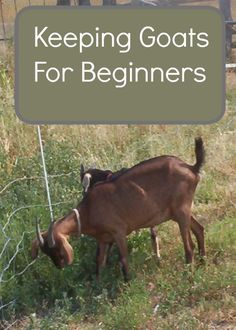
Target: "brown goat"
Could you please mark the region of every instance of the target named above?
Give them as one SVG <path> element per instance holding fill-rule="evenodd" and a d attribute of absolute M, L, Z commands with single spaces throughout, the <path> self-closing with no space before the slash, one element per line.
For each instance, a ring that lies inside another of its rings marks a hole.
<path fill-rule="evenodd" d="M 80 173 L 81 182 L 83 187 L 83 197 L 88 191 L 88 190 L 92 188 L 95 184 L 100 183 L 106 181 L 114 180 L 117 176 L 119 176 L 124 173 L 129 169 L 127 168 L 122 168 L 122 169 L 115 172 L 113 172 L 110 170 L 103 170 L 94 168 L 90 168 L 86 170 L 85 169 L 83 165 L 84 164 L 81 164 Z M 157 235 L 157 231 L 154 226 L 153 228 L 150 228 L 150 233 L 153 250 L 156 256 L 158 261 L 160 261 L 160 255 L 159 240 Z M 105 257 L 104 263 L 106 263 L 106 261 L 109 255 L 113 243 L 111 243 L 108 248 Z M 99 253 L 99 245 L 97 248 L 97 256 Z M 97 269 L 99 268 L 97 264 Z"/>
<path fill-rule="evenodd" d="M 192 262 L 194 245 L 191 238 L 190 229 L 197 239 L 200 256 L 205 256 L 204 235 L 204 229 L 192 215 L 191 209 L 195 191 L 200 178 L 199 172 L 204 160 L 204 149 L 202 139 L 195 139 L 195 149 L 196 161 L 195 165 L 189 165 L 178 158 L 173 156 L 161 156 L 140 163 L 131 168 L 113 180 L 95 185 L 85 196 L 76 209 L 65 217 L 53 223 L 47 232 L 41 234 L 38 227 L 37 238 L 32 244 L 32 257 L 36 258 L 39 248 L 51 258 L 56 266 L 61 268 L 66 264 L 71 264 L 73 260 L 73 250 L 67 239 L 72 235 L 86 234 L 95 237 L 99 244 L 99 250 L 98 261 L 99 267 L 103 264 L 106 245 L 115 242 L 120 250 L 120 259 L 125 280 L 128 274 L 128 264 L 127 259 L 128 253 L 126 236 L 137 229 L 152 227 L 171 219 L 178 223 L 184 246 L 186 260 L 187 264 Z"/>

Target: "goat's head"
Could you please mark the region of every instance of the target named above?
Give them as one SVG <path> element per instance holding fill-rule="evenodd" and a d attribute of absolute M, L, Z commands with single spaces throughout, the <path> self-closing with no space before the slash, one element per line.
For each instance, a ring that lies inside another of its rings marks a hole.
<path fill-rule="evenodd" d="M 40 230 L 38 221 L 36 219 L 36 234 L 37 238 L 32 242 L 31 253 L 32 259 L 36 259 L 38 255 L 39 247 L 43 253 L 50 257 L 54 264 L 57 268 L 62 269 L 66 265 L 70 265 L 73 261 L 73 250 L 71 246 L 68 241 L 66 236 L 59 233 L 55 233 L 54 227 L 55 223 L 52 223 L 47 231 L 41 233 Z"/>
<path fill-rule="evenodd" d="M 87 170 L 85 170 L 83 165 L 81 164 L 80 172 L 81 182 L 83 187 L 83 191 L 84 195 L 88 192 L 88 189 L 92 187 L 94 185 L 99 182 L 103 182 L 107 180 L 112 176 L 113 172 L 109 170 L 102 170 L 94 168 L 90 168 Z"/>

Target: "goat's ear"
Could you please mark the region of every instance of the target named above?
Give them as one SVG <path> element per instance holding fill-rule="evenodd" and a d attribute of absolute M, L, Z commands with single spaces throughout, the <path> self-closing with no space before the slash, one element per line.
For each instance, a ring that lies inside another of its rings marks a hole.
<path fill-rule="evenodd" d="M 73 260 L 73 249 L 65 237 L 61 237 L 61 252 L 64 258 L 65 264 L 68 265 L 72 264 Z"/>
<path fill-rule="evenodd" d="M 38 239 L 36 239 L 32 242 L 31 247 L 31 257 L 34 261 L 36 259 L 38 255 L 39 245 Z"/>
<path fill-rule="evenodd" d="M 83 188 L 84 186 L 84 191 L 87 192 L 90 186 L 91 176 L 91 174 L 87 173 L 86 173 L 83 178 L 82 182 Z"/>
<path fill-rule="evenodd" d="M 85 170 L 83 163 L 82 165 L 81 163 L 80 170 L 80 176 L 82 180 Z"/>

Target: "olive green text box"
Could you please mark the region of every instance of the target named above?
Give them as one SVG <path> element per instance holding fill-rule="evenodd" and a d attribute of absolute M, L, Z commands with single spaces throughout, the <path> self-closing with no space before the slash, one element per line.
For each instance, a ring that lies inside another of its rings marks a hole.
<path fill-rule="evenodd" d="M 33 7 L 22 10 L 17 17 L 15 27 L 15 52 L 16 56 L 15 93 L 15 106 L 18 117 L 25 122 L 36 124 L 109 123 L 178 123 L 201 124 L 215 122 L 223 116 L 225 104 L 224 23 L 219 12 L 212 8 L 195 7 L 164 9 L 131 7 L 101 8 L 82 8 Z"/>

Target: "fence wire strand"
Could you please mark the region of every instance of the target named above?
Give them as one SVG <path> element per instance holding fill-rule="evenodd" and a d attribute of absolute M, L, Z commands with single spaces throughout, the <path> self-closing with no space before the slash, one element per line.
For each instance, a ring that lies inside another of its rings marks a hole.
<path fill-rule="evenodd" d="M 25 177 L 17 178 L 15 179 L 6 184 L 0 191 L 0 195 L 9 188 L 10 188 L 10 186 L 18 182 L 28 180 L 38 180 L 44 179 L 44 176 L 34 176 L 30 177 L 24 176 Z M 69 176 L 75 173 L 75 171 L 72 171 L 68 173 L 57 174 L 53 175 L 48 175 L 48 178 L 57 178 L 65 176 Z"/>

